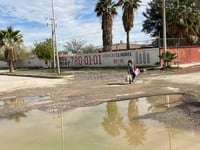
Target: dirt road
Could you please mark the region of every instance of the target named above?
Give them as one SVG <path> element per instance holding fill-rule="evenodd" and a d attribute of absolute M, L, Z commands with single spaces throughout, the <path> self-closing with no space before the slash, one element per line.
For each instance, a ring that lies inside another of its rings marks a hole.
<path fill-rule="evenodd" d="M 78 107 L 83 106 L 95 105 L 101 103 L 114 100 L 128 100 L 140 97 L 146 97 L 155 95 L 178 94 L 184 94 L 183 105 L 170 109 L 166 112 L 153 114 L 145 116 L 141 116 L 141 118 L 150 118 L 159 120 L 164 122 L 167 121 L 171 121 L 178 118 L 184 118 L 187 120 L 184 124 L 178 124 L 178 121 L 174 122 L 173 126 L 179 126 L 183 128 L 191 127 L 192 128 L 199 129 L 200 125 L 199 109 L 200 85 L 200 71 L 178 72 L 170 72 L 150 71 L 141 73 L 136 79 L 135 84 L 127 84 L 124 80 L 127 71 L 105 70 L 98 71 L 81 71 L 71 72 L 72 76 L 58 79 L 51 79 L 28 77 L 6 76 L 0 76 L 0 104 L 11 100 L 9 103 L 14 103 L 15 107 L 4 107 L 0 105 L 0 117 L 6 117 L 14 113 L 21 111 L 27 111 L 35 108 L 50 111 L 64 111 Z M 21 100 L 25 97 L 39 99 L 36 101 L 27 101 L 22 104 Z"/>

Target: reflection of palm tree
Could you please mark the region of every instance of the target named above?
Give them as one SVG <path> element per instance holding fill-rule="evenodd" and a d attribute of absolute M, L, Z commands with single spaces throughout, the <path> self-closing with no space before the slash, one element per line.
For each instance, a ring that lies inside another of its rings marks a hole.
<path fill-rule="evenodd" d="M 25 113 L 21 112 L 17 112 L 15 113 L 10 115 L 9 118 L 10 119 L 12 120 L 13 118 L 16 122 L 20 122 L 20 118 L 24 117 L 23 118 L 27 117 L 27 116 Z"/>
<path fill-rule="evenodd" d="M 117 102 L 108 102 L 107 105 L 107 116 L 104 117 L 103 120 L 102 124 L 106 132 L 112 136 L 116 136 L 120 134 L 120 128 L 122 123 L 123 117 L 119 115 L 118 111 Z"/>
<path fill-rule="evenodd" d="M 5 101 L 4 105 L 4 109 L 8 109 L 12 109 L 12 113 L 10 114 L 9 114 L 8 118 L 11 119 L 13 119 L 17 122 L 21 121 L 20 120 L 20 118 L 25 117 L 26 117 L 26 114 L 25 113 L 21 111 L 21 112 L 17 110 L 14 111 L 14 110 L 16 107 L 20 107 L 24 102 L 24 100 L 15 98 L 11 98 L 13 99 L 10 99 L 10 101 Z M 9 110 L 5 110 L 7 111 Z"/>
<path fill-rule="evenodd" d="M 138 107 L 135 100 L 131 100 L 133 101 L 129 101 L 128 108 L 128 115 L 127 113 L 129 120 L 133 119 L 133 117 L 137 117 L 139 114 Z"/>
<path fill-rule="evenodd" d="M 128 115 L 127 113 L 129 120 L 129 127 L 127 127 L 125 128 L 126 134 L 125 138 L 126 137 L 129 143 L 129 144 L 133 144 L 137 146 L 138 145 L 143 144 L 143 143 L 145 140 L 145 135 L 147 131 L 147 128 L 146 128 L 144 123 L 140 121 L 134 119 L 135 116 L 136 118 L 139 114 L 138 109 L 138 107 L 135 100 L 133 100 L 129 102 L 128 109 Z"/>

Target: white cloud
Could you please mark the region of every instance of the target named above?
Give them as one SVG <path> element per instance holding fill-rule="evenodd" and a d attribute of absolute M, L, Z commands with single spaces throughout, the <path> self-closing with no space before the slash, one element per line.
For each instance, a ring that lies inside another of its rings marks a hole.
<path fill-rule="evenodd" d="M 101 23 L 100 19 L 96 17 L 94 10 L 96 4 L 98 0 L 80 0 L 82 1 L 74 0 L 54 0 L 55 11 L 57 27 L 56 29 L 57 33 L 57 37 L 58 43 L 62 44 L 67 41 L 74 39 L 79 39 L 87 41 L 88 44 L 102 45 L 102 38 Z M 11 0 L 3 0 L 0 5 L 0 14 L 1 12 L 0 21 L 0 27 L 1 29 L 11 25 L 15 29 L 20 30 L 24 37 L 25 44 L 31 45 L 36 41 L 40 41 L 51 37 L 51 30 L 50 26 L 45 25 L 50 22 L 45 18 L 52 18 L 51 0 L 34 0 L 30 1 L 24 0 L 15 1 Z M 142 0 L 143 5 L 139 8 L 135 14 L 135 18 L 134 27 L 131 32 L 130 37 L 131 42 L 145 40 L 149 38 L 148 36 L 141 32 L 143 19 L 142 13 L 146 8 L 145 6 L 149 0 Z M 120 40 L 125 41 L 126 37 L 123 27 L 121 19 L 121 8 L 118 8 L 120 12 L 118 16 L 114 18 L 113 27 L 113 43 L 120 42 Z"/>

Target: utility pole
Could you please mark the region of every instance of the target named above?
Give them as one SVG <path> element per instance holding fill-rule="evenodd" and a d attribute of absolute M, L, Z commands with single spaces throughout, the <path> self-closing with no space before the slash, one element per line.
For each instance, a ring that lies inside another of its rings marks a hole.
<path fill-rule="evenodd" d="M 56 63 L 55 56 L 55 51 L 53 37 L 54 39 L 53 26 L 53 19 L 51 18 L 46 18 L 51 22 L 46 24 L 48 25 L 46 26 L 51 25 L 51 29 L 52 33 L 51 41 L 53 52 L 53 64 L 52 62 L 53 73 L 55 70 L 55 65 L 56 67 L 55 61 Z"/>
<path fill-rule="evenodd" d="M 164 65 L 165 68 L 166 64 L 166 60 L 165 62 L 166 56 L 167 47 L 166 34 L 166 7 L 165 0 L 163 0 L 163 53 L 164 59 L 163 57 Z"/>
<path fill-rule="evenodd" d="M 57 73 L 60 74 L 60 68 L 59 59 L 57 47 L 56 36 L 56 30 L 55 17 L 54 4 L 54 0 L 50 1 L 52 2 L 52 20 L 51 18 L 52 22 L 51 21 L 52 25 L 52 38 L 53 48 L 54 58 L 55 60 L 55 54 L 56 56 L 56 61 Z"/>

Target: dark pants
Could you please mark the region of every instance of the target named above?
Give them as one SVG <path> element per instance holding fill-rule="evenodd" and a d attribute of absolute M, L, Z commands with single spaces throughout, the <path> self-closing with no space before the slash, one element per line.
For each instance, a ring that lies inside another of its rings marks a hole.
<path fill-rule="evenodd" d="M 132 81 L 134 80 L 136 75 L 134 74 L 136 73 L 132 72 L 131 71 Z"/>

